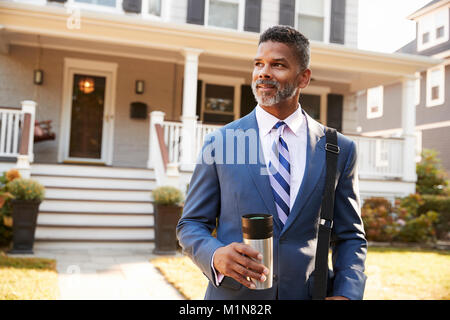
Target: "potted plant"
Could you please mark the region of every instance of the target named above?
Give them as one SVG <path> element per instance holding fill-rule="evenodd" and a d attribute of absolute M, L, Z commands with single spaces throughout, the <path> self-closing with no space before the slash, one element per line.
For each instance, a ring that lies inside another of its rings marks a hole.
<path fill-rule="evenodd" d="M 156 254 L 164 254 L 168 255 L 175 254 L 177 249 L 176 228 L 178 222 L 181 217 L 183 206 L 182 208 L 182 203 L 184 200 L 183 194 L 178 188 L 167 186 L 162 186 L 153 190 L 155 221 L 155 248 L 153 252 Z"/>
<path fill-rule="evenodd" d="M 7 184 L 13 180 L 21 177 L 20 172 L 14 168 L 4 172 L 0 177 L 0 247 L 9 247 L 12 240 L 12 228 L 13 224 L 12 215 L 11 200 L 13 197 L 7 189 Z"/>
<path fill-rule="evenodd" d="M 33 254 L 33 249 L 37 218 L 40 204 L 44 198 L 45 190 L 43 186 L 36 180 L 23 178 L 19 178 L 12 181 L 7 184 L 7 189 L 13 197 L 11 201 L 13 222 L 13 247 L 10 253 L 16 253 Z"/>

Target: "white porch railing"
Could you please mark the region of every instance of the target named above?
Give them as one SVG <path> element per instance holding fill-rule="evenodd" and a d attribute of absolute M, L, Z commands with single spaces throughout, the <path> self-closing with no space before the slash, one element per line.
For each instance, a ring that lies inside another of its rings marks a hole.
<path fill-rule="evenodd" d="M 374 178 L 378 179 L 395 178 L 403 178 L 403 150 L 404 140 L 400 138 L 379 138 L 359 136 L 354 136 L 348 135 L 356 143 L 358 152 L 358 160 L 359 176 L 362 178 Z"/>
<path fill-rule="evenodd" d="M 30 173 L 30 165 L 34 160 L 33 154 L 34 132 L 35 113 L 36 103 L 33 101 L 21 101 L 22 108 L 14 108 L 0 107 L 0 157 L 4 157 L 17 158 L 17 163 L 16 167 L 21 173 L 23 177 L 29 177 Z"/>
<path fill-rule="evenodd" d="M 358 151 L 358 165 L 360 178 L 381 180 L 390 179 L 402 179 L 404 175 L 403 165 L 404 149 L 404 139 L 400 138 L 383 138 L 348 135 L 356 143 Z M 164 139 L 164 144 L 167 151 L 168 164 L 172 169 L 177 168 L 182 164 L 182 156 L 183 123 L 174 121 L 164 121 L 164 113 L 156 111 L 152 112 L 150 123 L 153 124 L 159 123 L 162 128 Z M 203 145 L 205 136 L 220 127 L 219 125 L 210 125 L 197 122 L 192 133 L 194 141 L 194 154 L 198 155 Z M 154 161 L 160 161 L 159 157 L 153 153 L 159 149 L 150 147 L 152 151 Z M 155 146 L 157 139 L 151 137 L 150 141 L 155 141 Z M 149 167 L 151 164 L 152 158 L 149 158 Z M 156 134 L 151 129 L 150 134 Z M 157 167 L 162 168 L 162 166 Z"/>

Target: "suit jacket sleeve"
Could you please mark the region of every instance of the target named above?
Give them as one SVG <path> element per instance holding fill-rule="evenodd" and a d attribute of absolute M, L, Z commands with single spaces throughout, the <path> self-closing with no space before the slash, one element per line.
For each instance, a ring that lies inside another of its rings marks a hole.
<path fill-rule="evenodd" d="M 334 224 L 331 245 L 332 251 L 333 269 L 335 277 L 333 291 L 333 296 L 344 296 L 350 299 L 363 299 L 366 277 L 364 273 L 364 266 L 367 250 L 367 243 L 361 217 L 357 165 L 356 144 L 352 141 L 350 145 L 349 155 L 346 162 L 345 167 L 340 176 L 336 189 L 335 197 L 334 220 Z"/>
<path fill-rule="evenodd" d="M 220 208 L 220 187 L 215 163 L 211 161 L 203 161 L 203 155 L 210 150 L 211 139 L 203 146 L 190 182 L 188 193 L 185 203 L 182 217 L 177 226 L 177 236 L 184 253 L 190 257 L 214 285 L 216 285 L 214 273 L 212 269 L 211 263 L 214 252 L 224 244 L 211 235 L 212 232 L 216 226 L 216 219 L 219 214 Z"/>

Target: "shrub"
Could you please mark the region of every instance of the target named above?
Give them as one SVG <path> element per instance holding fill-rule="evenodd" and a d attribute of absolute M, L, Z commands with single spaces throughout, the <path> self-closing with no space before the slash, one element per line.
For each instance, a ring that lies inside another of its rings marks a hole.
<path fill-rule="evenodd" d="M 423 214 L 429 211 L 434 211 L 438 213 L 438 219 L 434 224 L 436 232 L 436 236 L 438 239 L 447 240 L 449 239 L 450 229 L 450 196 L 428 195 L 423 195 L 423 203 L 418 209 L 418 214 Z"/>
<path fill-rule="evenodd" d="M 395 215 L 393 215 L 391 203 L 386 199 L 378 197 L 366 199 L 362 208 L 362 217 L 367 239 L 371 241 L 392 241 L 397 233 L 400 226 L 396 219 Z"/>
<path fill-rule="evenodd" d="M 429 210 L 426 214 L 422 214 L 417 217 L 408 220 L 401 230 L 397 236 L 397 240 L 408 242 L 419 242 L 424 243 L 431 242 L 436 240 L 436 234 L 434 224 L 438 219 L 438 213 Z"/>
<path fill-rule="evenodd" d="M 45 194 L 45 188 L 38 181 L 31 179 L 19 178 L 12 181 L 7 184 L 7 189 L 13 196 L 15 200 L 30 200 L 43 201 Z"/>
<path fill-rule="evenodd" d="M 436 194 L 434 195 L 444 194 L 445 190 L 447 186 L 446 173 L 442 168 L 441 162 L 438 156 L 438 152 L 434 150 L 424 149 L 422 153 L 422 158 L 420 162 L 416 166 L 417 179 L 416 187 L 416 191 L 421 194 Z"/>
<path fill-rule="evenodd" d="M 152 191 L 155 204 L 166 205 L 179 205 L 184 201 L 184 197 L 182 192 L 178 189 L 174 187 L 168 186 L 164 186 L 156 188 Z"/>
<path fill-rule="evenodd" d="M 12 169 L 4 173 L 0 178 L 0 246 L 8 246 L 12 239 L 12 210 L 10 202 L 13 196 L 9 191 L 8 193 L 7 184 L 10 182 L 21 177 L 20 172 L 16 169 Z"/>

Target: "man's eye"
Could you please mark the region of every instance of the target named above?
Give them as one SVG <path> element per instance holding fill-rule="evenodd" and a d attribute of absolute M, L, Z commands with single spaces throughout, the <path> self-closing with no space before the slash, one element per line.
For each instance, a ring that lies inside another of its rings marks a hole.
<path fill-rule="evenodd" d="M 283 67 L 284 65 L 280 63 L 276 63 L 274 64 L 273 65 L 273 66 L 278 67 Z"/>
<path fill-rule="evenodd" d="M 264 65 L 260 62 L 256 62 L 255 65 L 255 66 L 259 66 L 257 67 Z"/>

